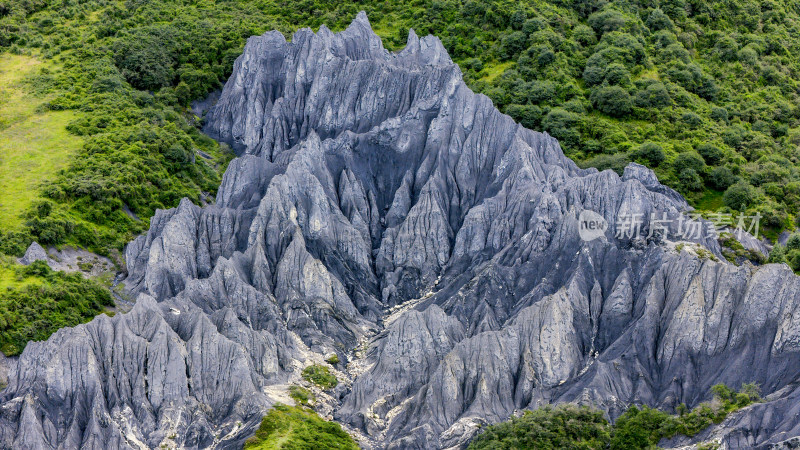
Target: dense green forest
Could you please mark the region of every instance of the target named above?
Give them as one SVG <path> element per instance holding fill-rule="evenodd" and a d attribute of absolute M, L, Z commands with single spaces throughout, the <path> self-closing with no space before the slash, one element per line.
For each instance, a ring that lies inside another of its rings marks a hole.
<path fill-rule="evenodd" d="M 601 449 L 622 450 L 655 448 L 660 440 L 678 435 L 693 436 L 711 425 L 720 423 L 730 413 L 761 400 L 757 385 L 745 384 L 738 393 L 722 384 L 713 387 L 714 400 L 709 403 L 704 403 L 689 412 L 684 404 L 679 406 L 677 415 L 671 415 L 657 409 L 632 406 L 612 424 L 608 423 L 603 412 L 598 410 L 566 404 L 555 407 L 547 406 L 534 411 L 525 411 L 523 415 L 504 422 L 486 427 L 470 444 L 469 450 L 534 448 L 539 449 Z"/>
<path fill-rule="evenodd" d="M 438 35 L 463 70 L 468 85 L 492 98 L 498 107 L 528 127 L 547 131 L 559 139 L 566 153 L 584 165 L 620 170 L 629 161 L 639 161 L 655 169 L 662 181 L 683 193 L 701 210 L 746 210 L 763 214 L 762 228 L 773 237 L 780 230 L 795 228 L 800 206 L 798 68 L 800 49 L 800 3 L 764 1 L 630 0 L 477 1 L 473 0 L 334 2 L 325 1 L 97 0 L 0 0 L 0 48 L 49 62 L 29 80 L 29 88 L 48 98 L 41 111 L 74 111 L 66 130 L 82 139 L 82 147 L 61 172 L 41 186 L 40 198 L 24 211 L 21 227 L 3 227 L 0 249 L 18 255 L 32 238 L 45 244 L 77 244 L 102 253 L 120 246 L 144 228 L 155 208 L 175 206 L 184 195 L 198 202 L 204 192 L 213 194 L 230 155 L 197 131 L 197 118 L 186 109 L 190 102 L 220 88 L 248 36 L 276 28 L 288 34 L 302 26 L 316 28 L 324 22 L 334 30 L 343 29 L 362 8 L 390 49 L 403 47 L 408 29 Z"/>

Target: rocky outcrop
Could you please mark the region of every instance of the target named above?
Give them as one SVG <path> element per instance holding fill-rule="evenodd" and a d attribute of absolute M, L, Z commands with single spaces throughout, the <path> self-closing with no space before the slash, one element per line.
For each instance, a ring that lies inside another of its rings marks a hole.
<path fill-rule="evenodd" d="M 30 244 L 23 257 L 19 259 L 20 264 L 29 265 L 36 261 L 44 261 L 49 264 L 51 261 L 48 254 L 42 246 L 35 241 Z"/>
<path fill-rule="evenodd" d="M 614 417 L 631 402 L 668 408 L 707 400 L 711 384 L 759 382 L 766 393 L 782 392 L 800 376 L 800 284 L 787 266 L 736 266 L 721 261 L 720 246 L 707 232 L 686 237 L 684 227 L 708 227 L 685 216 L 688 204 L 644 166 L 630 165 L 622 177 L 610 171 L 582 170 L 565 157 L 555 138 L 523 128 L 494 108 L 489 98 L 471 92 L 437 38 L 409 35 L 407 48 L 395 54 L 385 50 L 362 12 L 344 32 L 299 30 L 288 43 L 278 31 L 250 39 L 216 105 L 207 114 L 207 133 L 235 147 L 240 156 L 229 165 L 214 205 L 201 208 L 184 199 L 176 209 L 156 212 L 148 232 L 127 246 L 128 288 L 139 297 L 133 311 L 57 332 L 49 341 L 28 344 L 0 397 L 0 445 L 39 448 L 183 446 L 188 448 L 239 445 L 274 401 L 269 387 L 292 382 L 307 360 L 336 353 L 354 377 L 339 391 L 334 418 L 367 438 L 364 445 L 394 448 L 435 448 L 464 445 L 483 423 L 504 420 L 518 410 L 566 400 L 602 407 Z M 728 433 L 721 439 L 760 446 L 784 440 L 797 426 L 790 402 L 775 401 L 772 422 L 743 419 Z M 591 240 L 580 238 L 585 210 L 604 227 Z M 356 348 L 368 343 L 362 360 Z"/>

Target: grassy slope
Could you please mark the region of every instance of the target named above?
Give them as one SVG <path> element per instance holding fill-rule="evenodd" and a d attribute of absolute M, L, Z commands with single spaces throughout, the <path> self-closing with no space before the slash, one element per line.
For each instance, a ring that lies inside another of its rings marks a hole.
<path fill-rule="evenodd" d="M 41 107 L 53 96 L 38 96 L 27 81 L 42 70 L 52 71 L 55 67 L 51 61 L 45 62 L 38 57 L 1 53 L 0 58 L 0 230 L 9 231 L 21 228 L 23 221 L 22 215 L 33 202 L 42 198 L 40 188 L 43 182 L 54 177 L 59 171 L 67 167 L 72 156 L 78 152 L 83 144 L 83 139 L 68 132 L 65 127 L 79 115 L 74 111 L 51 111 Z M 0 255 L 0 313 L 5 313 L 13 308 L 8 302 L 27 289 L 42 289 L 61 283 L 61 279 L 47 279 L 41 276 L 20 273 L 20 267 L 13 257 Z M 10 345 L 1 339 L 4 344 L 1 351 L 11 354 L 19 352 L 21 348 Z M 4 320 L 0 332 L 6 333 L 6 325 Z M 69 307 L 62 306 L 68 314 Z"/>
<path fill-rule="evenodd" d="M 35 70 L 47 65 L 33 57 L 0 53 L 0 228 L 7 231 L 19 227 L 22 222 L 20 216 L 39 195 L 38 188 L 42 181 L 48 179 L 68 164 L 69 159 L 82 145 L 82 139 L 67 132 L 65 126 L 77 116 L 74 111 L 41 111 L 40 106 L 48 99 L 35 96 L 25 87 L 25 78 L 34 74 Z"/>
<path fill-rule="evenodd" d="M 507 70 L 513 67 L 513 62 L 504 62 L 502 63 L 492 64 L 488 65 L 484 70 L 485 74 L 480 80 L 486 82 L 490 82 L 494 81 L 497 77 L 501 75 Z"/>
<path fill-rule="evenodd" d="M 312 410 L 304 407 L 276 404 L 264 417 L 260 426 L 253 437 L 246 442 L 245 448 L 263 450 L 320 448 L 329 449 L 357 449 L 358 447 L 353 440 L 341 427 L 338 423 L 326 421 L 319 416 Z"/>
<path fill-rule="evenodd" d="M 11 257 L 0 255 L 0 297 L 4 291 L 5 292 L 15 289 L 23 288 L 30 285 L 38 284 L 38 280 L 34 277 L 18 277 L 15 269 L 18 265 L 12 256 Z"/>

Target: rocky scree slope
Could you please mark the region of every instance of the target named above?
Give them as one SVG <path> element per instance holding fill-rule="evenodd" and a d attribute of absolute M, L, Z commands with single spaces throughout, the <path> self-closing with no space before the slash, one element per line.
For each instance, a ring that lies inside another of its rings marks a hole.
<path fill-rule="evenodd" d="M 610 171 L 582 170 L 564 156 L 555 138 L 523 128 L 495 109 L 487 97 L 470 92 L 437 37 L 410 35 L 405 50 L 387 53 L 362 12 L 344 32 L 299 30 L 288 43 L 277 30 L 250 39 L 218 101 L 207 116 L 207 133 L 232 144 L 240 156 L 229 165 L 214 205 L 201 208 L 188 201 L 153 216 L 150 231 L 127 246 L 128 288 L 139 297 L 132 311 L 56 332 L 48 341 L 29 343 L 0 398 L 0 446 L 19 448 L 140 448 L 174 445 L 189 448 L 240 446 L 275 400 L 269 387 L 291 382 L 309 359 L 337 353 L 343 368 L 363 341 L 369 345 L 353 382 L 337 390 L 335 419 L 366 436 L 365 446 L 396 448 L 432 448 L 464 445 L 482 423 L 504 420 L 518 410 L 555 402 L 572 401 L 600 406 L 613 417 L 632 402 L 667 408 L 704 401 L 713 383 L 759 382 L 766 393 L 783 392 L 780 398 L 743 411 L 718 439 L 740 446 L 776 444 L 800 432 L 791 396 L 800 371 L 800 282 L 785 265 L 736 266 L 675 249 L 676 225 L 647 239 L 650 213 L 676 220 L 689 206 L 643 166 L 630 165 L 622 178 Z M 604 236 L 586 243 L 578 234 L 578 215 L 588 208 L 610 224 Z M 643 236 L 616 239 L 617 221 L 633 213 L 643 215 Z M 705 246 L 709 254 L 720 255 L 713 238 L 687 244 Z"/>

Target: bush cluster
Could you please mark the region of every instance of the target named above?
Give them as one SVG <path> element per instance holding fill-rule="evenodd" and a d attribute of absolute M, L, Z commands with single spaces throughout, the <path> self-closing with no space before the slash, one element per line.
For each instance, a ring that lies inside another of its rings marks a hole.
<path fill-rule="evenodd" d="M 77 273 L 68 273 L 53 271 L 42 261 L 37 261 L 28 266 L 15 266 L 15 276 L 19 285 L 0 290 L 0 350 L 7 356 L 18 355 L 23 351 L 28 341 L 46 339 L 54 332 L 63 327 L 76 325 L 90 320 L 105 309 L 114 304 L 108 289 L 96 281 L 87 279 Z"/>
<path fill-rule="evenodd" d="M 720 383 L 712 388 L 714 402 L 701 404 L 690 411 L 682 403 L 677 409 L 677 414 L 672 415 L 654 408 L 632 406 L 611 425 L 605 418 L 603 412 L 586 407 L 564 404 L 554 407 L 548 406 L 532 411 L 525 411 L 521 417 L 513 418 L 509 421 L 486 427 L 470 444 L 469 450 L 492 449 L 544 448 L 552 449 L 565 448 L 629 450 L 654 448 L 660 440 L 678 435 L 693 436 L 711 425 L 720 423 L 731 412 L 761 400 L 758 385 L 746 384 L 737 392 Z"/>
<path fill-rule="evenodd" d="M 338 384 L 338 380 L 335 375 L 332 374 L 327 366 L 314 364 L 306 367 L 302 372 L 303 379 L 318 386 L 323 389 L 332 389 Z"/>
<path fill-rule="evenodd" d="M 786 263 L 796 272 L 800 272 L 800 233 L 791 234 L 785 244 L 776 244 L 769 255 L 768 262 L 773 263 Z"/>
<path fill-rule="evenodd" d="M 315 397 L 313 393 L 307 389 L 300 386 L 292 385 L 289 389 L 289 396 L 295 401 L 296 405 L 303 406 L 309 406 L 315 402 Z"/>

